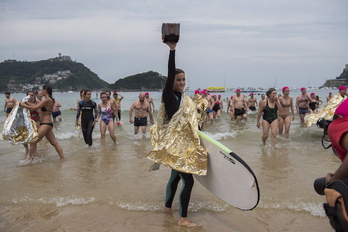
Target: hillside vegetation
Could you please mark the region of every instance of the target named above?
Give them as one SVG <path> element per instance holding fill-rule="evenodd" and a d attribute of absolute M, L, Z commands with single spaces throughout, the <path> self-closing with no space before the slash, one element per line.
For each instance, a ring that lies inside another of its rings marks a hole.
<path fill-rule="evenodd" d="M 166 81 L 166 77 L 165 77 L 158 73 L 153 71 L 147 71 L 149 72 L 141 73 L 137 74 L 123 78 L 118 80 L 113 84 L 109 85 L 108 88 L 109 89 L 120 91 L 157 91 L 162 89 Z"/>
<path fill-rule="evenodd" d="M 20 91 L 19 87 L 23 88 L 23 85 L 27 86 L 49 84 L 54 88 L 63 91 L 71 90 L 78 91 L 83 88 L 87 88 L 93 90 L 101 89 L 106 87 L 110 84 L 99 78 L 98 75 L 93 72 L 81 63 L 70 61 L 61 61 L 53 59 L 45 60 L 33 62 L 7 61 L 0 63 L 0 91 L 4 91 L 8 89 L 8 84 L 11 83 L 11 87 L 15 90 Z M 66 70 L 70 70 L 70 74 L 58 80 L 47 80 L 41 77 L 45 75 L 54 74 L 60 71 L 64 71 Z"/>

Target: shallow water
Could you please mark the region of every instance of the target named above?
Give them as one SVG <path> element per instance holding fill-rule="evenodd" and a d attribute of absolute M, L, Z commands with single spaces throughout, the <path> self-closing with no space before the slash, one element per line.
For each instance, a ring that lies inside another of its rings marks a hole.
<path fill-rule="evenodd" d="M 75 106 L 78 94 L 58 93 L 53 96 L 61 103 L 63 120 L 54 132 L 65 153 L 66 160 L 60 160 L 53 147 L 45 139 L 38 144 L 38 157 L 33 164 L 26 166 L 19 166 L 18 161 L 24 158 L 24 148 L 20 146 L 13 146 L 0 138 L 0 199 L 1 231 L 333 231 L 321 207 L 326 197 L 317 195 L 312 187 L 314 179 L 334 171 L 341 162 L 329 150 L 325 150 L 321 145 L 322 130 L 314 126 L 306 128 L 300 126 L 298 114 L 292 124 L 289 139 L 277 138 L 277 148 L 273 149 L 261 144 L 262 131 L 256 127 L 256 114 L 250 114 L 248 122 L 239 123 L 231 122 L 227 114 L 223 113 L 222 118 L 206 126 L 206 133 L 227 146 L 249 164 L 259 181 L 261 196 L 259 205 L 253 211 L 241 211 L 223 202 L 212 194 L 196 181 L 193 191 L 189 211 L 189 219 L 204 226 L 198 229 L 187 229 L 177 226 L 178 215 L 165 214 L 161 212 L 165 195 L 165 187 L 171 171 L 163 166 L 159 171 L 148 172 L 152 162 L 145 158 L 151 148 L 150 139 L 133 135 L 133 127 L 128 121 L 128 110 L 132 102 L 137 99 L 138 93 L 124 93 L 125 98 L 122 102 L 122 125 L 116 127 L 117 145 L 112 145 L 112 141 L 108 135 L 105 149 L 100 146 L 99 124 L 93 132 L 94 144 L 92 148 L 86 147 L 81 136 L 74 125 L 75 111 L 68 110 L 70 106 Z M 158 110 L 161 93 L 151 92 Z M 315 90 L 323 100 L 330 90 Z M 0 112 L 0 128 L 5 120 L 5 114 Z M 178 196 L 176 196 L 173 207 L 178 212 Z M 17 100 L 23 98 L 23 94 L 13 94 Z M 229 97 L 232 92 L 222 93 L 223 97 Z M 300 93 L 296 91 L 290 95 L 295 97 Z M 1 95 L 0 102 L 1 108 L 4 101 Z"/>

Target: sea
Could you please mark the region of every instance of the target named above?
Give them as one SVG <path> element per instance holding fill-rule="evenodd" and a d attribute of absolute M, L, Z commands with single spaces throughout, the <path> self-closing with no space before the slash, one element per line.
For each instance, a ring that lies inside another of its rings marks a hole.
<path fill-rule="evenodd" d="M 188 213 L 189 219 L 203 227 L 191 229 L 177 226 L 178 216 L 179 187 L 173 204 L 174 214 L 162 213 L 166 184 L 170 175 L 170 169 L 162 166 L 156 171 L 149 171 L 152 162 L 145 157 L 151 149 L 149 134 L 150 124 L 147 129 L 147 136 L 134 135 L 133 125 L 129 123 L 129 109 L 132 103 L 138 99 L 139 92 L 120 92 L 124 97 L 121 103 L 122 116 L 121 125 L 115 127 L 117 142 L 115 146 L 107 133 L 105 147 L 101 147 L 99 123 L 93 131 L 93 147 L 86 146 L 80 132 L 75 126 L 76 111 L 68 109 L 75 106 L 80 93 L 54 92 L 53 97 L 61 103 L 62 120 L 53 131 L 65 154 L 65 160 L 61 160 L 54 149 L 45 138 L 38 143 L 37 157 L 32 164 L 25 166 L 19 165 L 20 160 L 24 159 L 25 151 L 23 145 L 12 145 L 0 137 L 0 231 L 49 231 L 53 232 L 74 231 L 142 231 L 146 232 L 161 231 L 261 231 L 305 231 L 333 231 L 322 207 L 326 197 L 317 194 L 314 190 L 313 183 L 316 178 L 325 176 L 329 172 L 334 172 L 340 164 L 340 160 L 334 155 L 331 149 L 324 149 L 321 142 L 324 130 L 313 124 L 310 128 L 301 126 L 298 113 L 292 121 L 289 140 L 278 135 L 276 148 L 270 147 L 270 137 L 266 146 L 261 142 L 262 130 L 256 127 L 257 113 L 250 113 L 247 122 L 236 123 L 230 120 L 225 104 L 221 118 L 207 124 L 205 128 L 206 133 L 232 150 L 248 164 L 256 175 L 260 189 L 260 201 L 257 207 L 250 211 L 239 210 L 219 199 L 196 181 L 192 193 Z M 325 104 L 329 92 L 336 94 L 338 90 L 324 89 L 307 90 L 316 93 Z M 161 92 L 149 92 L 155 103 L 155 119 L 160 105 Z M 2 129 L 6 117 L 4 112 L 0 112 L 0 126 Z M 298 88 L 289 93 L 295 99 L 301 93 Z M 26 96 L 22 93 L 11 94 L 17 101 Z M 234 92 L 219 93 L 224 99 L 234 95 Z M 101 102 L 94 91 L 91 96 L 97 103 Z M 5 97 L 1 94 L 0 105 L 2 110 Z M 193 91 L 185 93 L 193 97 Z M 260 100 L 258 92 L 255 97 Z"/>

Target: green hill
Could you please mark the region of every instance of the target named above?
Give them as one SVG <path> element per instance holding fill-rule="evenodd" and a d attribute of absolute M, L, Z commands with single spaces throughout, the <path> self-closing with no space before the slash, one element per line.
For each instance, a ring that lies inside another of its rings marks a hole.
<path fill-rule="evenodd" d="M 51 59 L 32 62 L 9 60 L 0 63 L 0 91 L 14 91 L 19 92 L 32 89 L 35 89 L 44 84 L 50 84 L 55 89 L 61 91 L 65 91 L 69 90 L 78 91 L 83 88 L 86 88 L 92 90 L 98 90 L 106 87 L 110 84 L 98 77 L 98 75 L 93 72 L 81 63 L 60 59 L 62 58 L 53 58 Z"/>
<path fill-rule="evenodd" d="M 109 89 L 120 91 L 157 91 L 162 89 L 166 81 L 166 77 L 165 77 L 158 73 L 153 71 L 148 71 L 148 72 L 137 74 L 123 78 L 118 80 L 113 84 L 109 85 L 108 88 Z"/>

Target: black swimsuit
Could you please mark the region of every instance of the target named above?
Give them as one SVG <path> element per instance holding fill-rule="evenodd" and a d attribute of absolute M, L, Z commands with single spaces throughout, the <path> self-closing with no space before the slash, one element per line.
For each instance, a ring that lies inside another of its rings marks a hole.
<path fill-rule="evenodd" d="M 263 111 L 264 115 L 263 113 L 263 119 L 267 121 L 270 125 L 274 120 L 278 119 L 277 112 L 278 109 L 277 108 L 276 103 L 274 107 L 275 108 L 270 108 L 268 104 L 268 99 L 266 105 L 266 106 L 264 110 Z"/>

